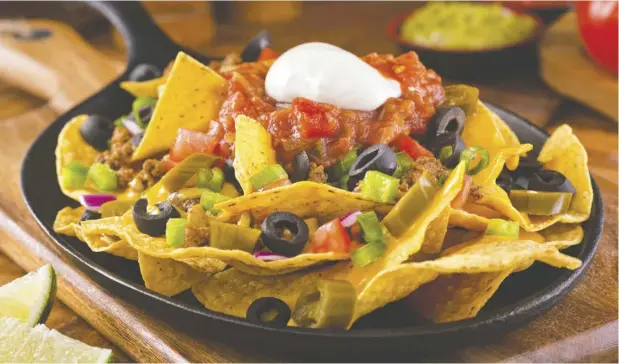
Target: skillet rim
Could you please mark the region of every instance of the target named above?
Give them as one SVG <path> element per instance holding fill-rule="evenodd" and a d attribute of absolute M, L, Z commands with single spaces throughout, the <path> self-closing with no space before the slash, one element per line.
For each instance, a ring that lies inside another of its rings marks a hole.
<path fill-rule="evenodd" d="M 531 295 L 515 302 L 489 312 L 483 312 L 473 318 L 455 322 L 438 324 L 430 323 L 406 327 L 373 329 L 369 328 L 352 329 L 347 331 L 335 330 L 321 330 L 289 327 L 275 328 L 253 323 L 243 319 L 192 305 L 155 293 L 108 270 L 78 251 L 64 238 L 54 232 L 52 227 L 45 224 L 35 211 L 37 203 L 29 198 L 27 182 L 25 176 L 29 168 L 36 168 L 36 148 L 48 138 L 56 139 L 58 135 L 50 135 L 53 128 L 67 123 L 72 116 L 85 111 L 90 101 L 109 92 L 118 91 L 114 89 L 120 81 L 126 78 L 126 71 L 105 87 L 50 123 L 32 143 L 26 153 L 22 163 L 20 175 L 20 184 L 22 196 L 29 210 L 42 230 L 73 260 L 78 262 L 77 267 L 92 278 L 99 282 L 102 277 L 108 284 L 119 285 L 147 298 L 182 311 L 186 314 L 197 315 L 202 320 L 206 319 L 234 325 L 243 328 L 301 336 L 317 339 L 365 339 L 410 338 L 421 336 L 439 337 L 443 335 L 472 333 L 480 330 L 491 331 L 506 327 L 511 328 L 529 321 L 554 306 L 578 284 L 590 266 L 600 241 L 604 220 L 604 209 L 600 191 L 593 177 L 591 176 L 594 198 L 590 218 L 582 225 L 590 225 L 590 231 L 585 230 L 585 238 L 589 237 L 588 242 L 583 239 L 578 256 L 583 262 L 582 266 L 576 270 L 563 272 L 550 284 Z M 548 138 L 548 133 L 517 114 L 488 102 L 483 102 L 489 107 L 507 115 L 532 133 Z M 136 304 L 135 300 L 128 299 L 129 303 Z M 91 275 L 98 274 L 96 278 Z"/>

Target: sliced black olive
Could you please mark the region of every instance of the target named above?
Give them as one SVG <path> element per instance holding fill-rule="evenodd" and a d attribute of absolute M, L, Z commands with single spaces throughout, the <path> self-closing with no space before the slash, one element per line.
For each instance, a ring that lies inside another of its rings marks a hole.
<path fill-rule="evenodd" d="M 306 151 L 302 151 L 295 156 L 293 160 L 293 165 L 294 171 L 290 174 L 290 179 L 293 183 L 295 182 L 307 180 L 309 175 L 310 165 L 309 157 Z"/>
<path fill-rule="evenodd" d="M 265 219 L 261 227 L 262 232 L 261 237 L 263 244 L 274 253 L 290 257 L 295 256 L 301 253 L 307 243 L 309 235 L 309 229 L 305 221 L 293 214 L 288 212 L 274 212 Z M 284 237 L 285 230 L 289 231 L 292 237 L 288 238 Z"/>
<path fill-rule="evenodd" d="M 560 192 L 577 193 L 571 182 L 560 172 L 552 170 L 540 170 L 531 177 L 528 185 L 528 189 L 531 190 L 543 192 Z"/>
<path fill-rule="evenodd" d="M 134 148 L 138 146 L 142 140 L 144 136 L 144 132 L 140 132 L 142 133 L 135 134 L 131 139 L 131 143 Z"/>
<path fill-rule="evenodd" d="M 82 124 L 80 127 L 80 134 L 86 142 L 97 150 L 102 151 L 108 149 L 108 141 L 112 136 L 114 127 L 112 122 L 108 119 L 99 115 L 90 115 Z"/>
<path fill-rule="evenodd" d="M 512 171 L 512 175 L 517 178 L 522 176 L 527 177 L 531 177 L 535 173 L 543 168 L 542 163 L 538 162 L 536 156 L 530 155 L 525 156 L 527 157 L 521 157 L 518 166 L 516 170 Z"/>
<path fill-rule="evenodd" d="M 101 214 L 97 212 L 89 210 L 85 210 L 81 217 L 80 216 L 80 221 L 97 220 L 101 218 Z"/>
<path fill-rule="evenodd" d="M 513 178 L 512 189 L 513 190 L 526 190 L 528 189 L 529 181 L 529 177 L 527 176 L 521 176 L 514 179 Z"/>
<path fill-rule="evenodd" d="M 154 107 L 151 105 L 142 105 L 138 110 L 138 114 L 143 125 L 145 125 L 149 123 L 152 117 L 154 111 Z"/>
<path fill-rule="evenodd" d="M 246 319 L 252 322 L 277 327 L 285 327 L 290 319 L 291 315 L 291 311 L 288 305 L 280 299 L 272 297 L 263 297 L 254 301 L 247 310 Z"/>
<path fill-rule="evenodd" d="M 257 61 L 261 53 L 264 48 L 270 47 L 271 43 L 270 37 L 268 31 L 264 30 L 260 32 L 249 41 L 244 48 L 241 53 L 241 57 L 244 62 L 253 62 Z"/>
<path fill-rule="evenodd" d="M 447 132 L 437 136 L 433 142 L 432 149 L 433 154 L 448 168 L 455 168 L 459 162 L 461 152 L 467 147 L 459 134 L 455 132 Z"/>
<path fill-rule="evenodd" d="M 232 159 L 227 159 L 223 167 L 224 176 L 226 181 L 233 184 L 237 191 L 242 194 L 243 192 L 242 188 L 236 177 Z"/>
<path fill-rule="evenodd" d="M 157 67 L 153 65 L 146 63 L 138 64 L 129 75 L 129 80 L 137 82 L 145 81 L 157 78 L 161 76 L 162 74 L 161 70 Z"/>
<path fill-rule="evenodd" d="M 428 124 L 428 136 L 430 139 L 447 132 L 452 132 L 460 135 L 464 127 L 466 116 L 464 112 L 460 107 L 454 106 L 439 108 Z"/>
<path fill-rule="evenodd" d="M 505 168 L 504 168 L 496 180 L 496 184 L 501 188 L 508 194 L 509 194 L 512 188 L 512 186 L 513 180 L 510 172 Z"/>
<path fill-rule="evenodd" d="M 350 185 L 350 180 L 356 180 L 357 182 L 363 179 L 366 173 L 371 170 L 376 170 L 388 175 L 393 175 L 393 174 L 397 168 L 397 159 L 395 153 L 385 144 L 377 144 L 368 148 L 361 152 L 350 168 L 349 173 L 349 187 Z"/>
<path fill-rule="evenodd" d="M 133 215 L 134 221 L 139 231 L 143 233 L 154 237 L 163 236 L 165 233 L 167 221 L 171 218 L 176 218 L 180 217 L 179 212 L 168 202 L 161 202 L 156 205 L 160 212 L 156 214 L 149 214 L 146 209 L 147 207 L 147 199 L 140 199 L 134 204 L 133 211 Z"/>

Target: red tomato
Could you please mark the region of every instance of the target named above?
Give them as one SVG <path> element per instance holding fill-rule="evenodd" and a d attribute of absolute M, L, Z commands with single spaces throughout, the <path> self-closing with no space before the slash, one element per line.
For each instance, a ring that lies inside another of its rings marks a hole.
<path fill-rule="evenodd" d="M 278 58 L 279 55 L 272 49 L 267 47 L 262 49 L 260 54 L 258 58 L 258 61 L 262 61 L 274 59 Z"/>
<path fill-rule="evenodd" d="M 197 153 L 213 154 L 213 152 L 218 143 L 218 139 L 214 136 L 206 133 L 180 128 L 177 135 L 175 142 L 170 152 L 170 159 L 175 162 L 180 162 L 190 155 Z"/>
<path fill-rule="evenodd" d="M 169 154 L 168 154 L 164 156 L 160 162 L 160 166 L 161 164 L 165 169 L 167 171 L 171 170 L 171 169 L 177 165 L 177 162 L 172 161 L 170 158 Z"/>
<path fill-rule="evenodd" d="M 307 249 L 312 253 L 330 252 L 341 253 L 347 253 L 351 251 L 351 240 L 347 233 L 345 227 L 341 224 L 340 220 L 336 218 L 318 228 L 318 230 L 314 233 Z"/>
<path fill-rule="evenodd" d="M 399 151 L 405 152 L 414 160 L 424 156 L 427 157 L 432 157 L 433 155 L 430 151 L 425 148 L 415 140 L 408 136 L 403 134 L 398 137 L 393 141 L 392 145 L 396 146 Z"/>
<path fill-rule="evenodd" d="M 461 189 L 454 199 L 453 199 L 451 203 L 451 207 L 455 209 L 461 209 L 464 205 L 469 195 L 472 183 L 472 178 L 468 175 L 464 175 L 463 185 Z"/>
<path fill-rule="evenodd" d="M 293 100 L 292 105 L 293 112 L 296 118 L 302 137 L 306 138 L 327 137 L 334 136 L 338 130 L 338 125 L 337 120 L 332 114 L 334 107 L 329 105 L 319 103 L 303 98 L 298 98 Z"/>
<path fill-rule="evenodd" d="M 579 26 L 580 34 L 590 57 L 606 69 L 616 74 L 618 71 L 618 5 L 617 1 L 588 1 L 575 3 Z"/>

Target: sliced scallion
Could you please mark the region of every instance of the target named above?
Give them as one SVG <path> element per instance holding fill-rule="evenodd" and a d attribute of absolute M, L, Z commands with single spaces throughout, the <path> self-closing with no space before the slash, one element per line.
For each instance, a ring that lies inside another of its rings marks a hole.
<path fill-rule="evenodd" d="M 109 192 L 114 191 L 118 188 L 118 178 L 116 172 L 108 166 L 104 164 L 98 163 L 94 163 L 90 168 L 87 175 L 88 180 L 92 181 L 96 188 L 101 191 L 105 191 Z"/>
<path fill-rule="evenodd" d="M 187 225 L 187 218 L 170 218 L 166 224 L 166 239 L 169 244 L 175 248 L 179 248 L 183 246 L 185 235 L 185 229 Z"/>
<path fill-rule="evenodd" d="M 485 232 L 485 236 L 498 236 L 518 238 L 519 234 L 519 223 L 515 221 L 509 221 L 501 219 L 490 219 Z"/>
<path fill-rule="evenodd" d="M 363 233 L 364 240 L 368 243 L 384 243 L 384 237 L 383 233 L 378 217 L 374 211 L 367 211 L 357 216 L 356 219 L 360 226 Z"/>
<path fill-rule="evenodd" d="M 266 167 L 251 177 L 250 176 L 250 180 L 253 186 L 257 190 L 261 189 L 272 183 L 289 177 L 286 172 L 282 166 L 278 164 L 274 164 Z"/>
<path fill-rule="evenodd" d="M 466 173 L 469 175 L 476 175 L 488 166 L 490 157 L 488 151 L 484 148 L 476 146 L 470 146 L 462 151 L 460 157 L 460 161 L 466 161 L 467 169 Z M 479 160 L 477 164 L 473 167 L 471 165 L 478 155 Z"/>

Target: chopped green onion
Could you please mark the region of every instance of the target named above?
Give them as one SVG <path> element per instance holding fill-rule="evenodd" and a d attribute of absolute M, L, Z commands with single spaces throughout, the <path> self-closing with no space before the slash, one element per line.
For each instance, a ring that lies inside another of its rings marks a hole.
<path fill-rule="evenodd" d="M 123 115 L 114 120 L 113 125 L 116 127 L 124 127 L 123 121 L 126 117 L 126 115 Z"/>
<path fill-rule="evenodd" d="M 469 175 L 475 175 L 488 166 L 489 162 L 489 155 L 488 151 L 484 148 L 476 146 L 470 146 L 462 151 L 460 157 L 460 161 L 465 161 L 467 166 L 467 171 L 465 172 Z M 470 164 L 474 160 L 477 155 L 479 155 L 479 161 L 476 166 L 471 168 Z"/>
<path fill-rule="evenodd" d="M 139 112 L 140 108 L 144 107 L 145 106 L 155 106 L 157 102 L 157 100 L 151 97 L 146 96 L 142 96 L 135 99 L 132 105 L 132 113 L 138 125 L 142 128 L 146 127 L 145 126 L 140 117 Z"/>
<path fill-rule="evenodd" d="M 185 229 L 187 225 L 187 218 L 170 218 L 166 224 L 166 239 L 169 244 L 176 248 L 182 247 L 185 237 Z"/>
<path fill-rule="evenodd" d="M 326 170 L 327 174 L 332 181 L 338 180 L 342 177 L 349 172 L 350 168 L 354 162 L 357 158 L 357 150 L 353 149 L 346 154 L 343 158 L 334 165 Z"/>
<path fill-rule="evenodd" d="M 377 216 L 374 211 L 368 211 L 357 216 L 356 219 L 360 226 L 363 233 L 364 240 L 368 243 L 384 243 L 384 238 L 382 228 Z"/>
<path fill-rule="evenodd" d="M 223 171 L 219 168 L 216 167 L 211 169 L 201 169 L 198 173 L 196 177 L 196 185 L 201 188 L 207 188 L 215 192 L 221 192 L 225 179 Z"/>
<path fill-rule="evenodd" d="M 78 189 L 83 188 L 85 183 L 87 179 L 89 168 L 81 163 L 76 161 L 72 161 L 66 166 L 64 168 L 62 172 L 62 185 L 66 188 L 74 189 Z"/>
<path fill-rule="evenodd" d="M 198 153 L 191 155 L 178 164 L 165 174 L 159 182 L 163 186 L 169 191 L 176 191 L 183 187 L 188 181 L 202 169 L 207 169 L 220 158 L 214 156 Z"/>
<path fill-rule="evenodd" d="M 364 177 L 361 189 L 361 193 L 365 196 L 382 202 L 389 203 L 393 202 L 395 200 L 400 182 L 399 179 L 382 173 L 378 171 L 368 171 Z"/>
<path fill-rule="evenodd" d="M 450 145 L 442 147 L 439 153 L 439 160 L 444 164 L 448 158 L 450 158 L 453 154 L 453 147 Z"/>
<path fill-rule="evenodd" d="M 348 190 L 348 185 L 349 175 L 347 174 L 343 175 L 338 182 L 338 185 L 340 189 Z"/>
<path fill-rule="evenodd" d="M 209 210 L 213 208 L 216 204 L 230 199 L 230 197 L 214 192 L 207 190 L 202 192 L 200 199 L 200 203 L 205 210 Z"/>
<path fill-rule="evenodd" d="M 404 175 L 404 173 L 410 169 L 411 168 L 413 164 L 413 159 L 407 154 L 409 153 L 402 152 L 398 152 L 397 154 L 396 152 L 397 166 L 395 173 L 394 171 L 393 177 L 400 178 Z"/>
<path fill-rule="evenodd" d="M 212 178 L 212 174 L 213 174 L 211 169 L 200 169 L 197 174 L 196 177 L 196 186 L 200 188 L 208 188 L 208 183 L 211 178 Z"/>
<path fill-rule="evenodd" d="M 87 175 L 88 179 L 93 182 L 97 189 L 101 191 L 115 191 L 118 187 L 118 178 L 116 172 L 106 165 L 99 163 L 94 163 L 90 168 Z"/>
<path fill-rule="evenodd" d="M 374 243 L 369 243 L 355 250 L 351 255 L 351 260 L 354 265 L 359 267 L 363 267 L 373 262 L 384 254 L 386 250 L 386 246 L 382 243 L 372 242 Z"/>
<path fill-rule="evenodd" d="M 515 221 L 508 221 L 501 219 L 490 219 L 485 232 L 485 236 L 500 236 L 517 238 L 519 235 L 519 223 Z"/>
<path fill-rule="evenodd" d="M 255 189 L 258 190 L 274 182 L 284 179 L 289 178 L 286 172 L 282 166 L 278 164 L 274 164 L 266 167 L 259 172 L 254 175 L 250 177 L 250 181 Z"/>

